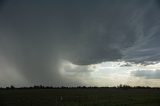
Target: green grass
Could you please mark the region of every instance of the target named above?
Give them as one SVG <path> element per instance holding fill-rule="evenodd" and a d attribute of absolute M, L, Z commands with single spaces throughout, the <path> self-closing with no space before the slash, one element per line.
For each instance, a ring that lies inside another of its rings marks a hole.
<path fill-rule="evenodd" d="M 130 89 L 126 90 L 122 89 L 15 89 L 13 90 L 0 90 L 0 106 L 160 106 L 160 90 L 152 89 Z M 63 100 L 60 99 L 63 98 Z"/>

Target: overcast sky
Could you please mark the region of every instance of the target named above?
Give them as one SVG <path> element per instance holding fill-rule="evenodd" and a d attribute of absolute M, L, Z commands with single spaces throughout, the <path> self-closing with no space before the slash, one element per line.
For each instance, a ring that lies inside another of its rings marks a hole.
<path fill-rule="evenodd" d="M 97 86 L 115 86 L 121 84 L 139 85 L 148 86 L 160 86 L 160 34 L 160 0 L 0 0 L 0 86 L 6 86 L 10 85 L 21 86 L 39 85 L 66 86 L 76 86 L 80 85 Z M 118 82 L 114 78 L 119 78 Z"/>

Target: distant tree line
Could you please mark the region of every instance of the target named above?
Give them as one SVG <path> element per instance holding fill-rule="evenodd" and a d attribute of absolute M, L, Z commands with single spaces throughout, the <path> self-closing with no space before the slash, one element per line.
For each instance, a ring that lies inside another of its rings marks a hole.
<path fill-rule="evenodd" d="M 63 86 L 59 87 L 48 86 L 38 85 L 33 86 L 29 87 L 16 87 L 12 85 L 8 87 L 1 87 L 0 89 L 8 89 L 6 90 L 11 89 L 160 89 L 160 87 L 156 87 L 142 86 L 134 86 L 124 85 L 120 84 L 119 86 L 109 87 L 99 87 L 93 86 L 87 87 L 89 86 L 84 86 L 70 87 Z"/>

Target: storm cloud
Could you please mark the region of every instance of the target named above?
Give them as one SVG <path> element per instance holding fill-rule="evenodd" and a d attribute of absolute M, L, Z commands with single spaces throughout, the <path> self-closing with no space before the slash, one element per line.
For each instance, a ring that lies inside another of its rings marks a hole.
<path fill-rule="evenodd" d="M 94 64 L 106 61 L 113 61 L 120 60 L 140 62 L 150 60 L 159 60 L 159 42 L 160 38 L 159 36 L 160 32 L 159 31 L 160 15 L 158 14 L 160 10 L 157 0 L 120 0 L 122 1 L 114 0 L 87 0 L 89 1 L 81 0 L 36 0 L 7 0 L 0 9 L 0 56 L 1 58 L 0 63 L 7 65 L 4 68 L 0 67 L 0 70 L 6 70 L 6 67 L 11 67 L 10 72 L 13 69 L 29 82 L 29 83 L 34 84 L 53 85 L 57 86 L 61 85 L 68 84 L 70 81 L 63 78 L 60 73 L 61 63 L 65 60 L 69 61 L 74 64 L 81 65 L 87 65 Z"/>

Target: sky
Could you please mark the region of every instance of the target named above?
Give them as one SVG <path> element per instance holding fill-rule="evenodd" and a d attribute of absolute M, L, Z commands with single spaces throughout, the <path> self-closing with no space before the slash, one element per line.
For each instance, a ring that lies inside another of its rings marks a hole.
<path fill-rule="evenodd" d="M 160 30 L 160 0 L 0 0 L 0 86 L 7 86 L 11 85 L 18 86 L 31 86 L 35 85 L 54 86 L 116 86 L 121 84 L 125 84 L 133 86 L 156 86 L 160 87 Z"/>

